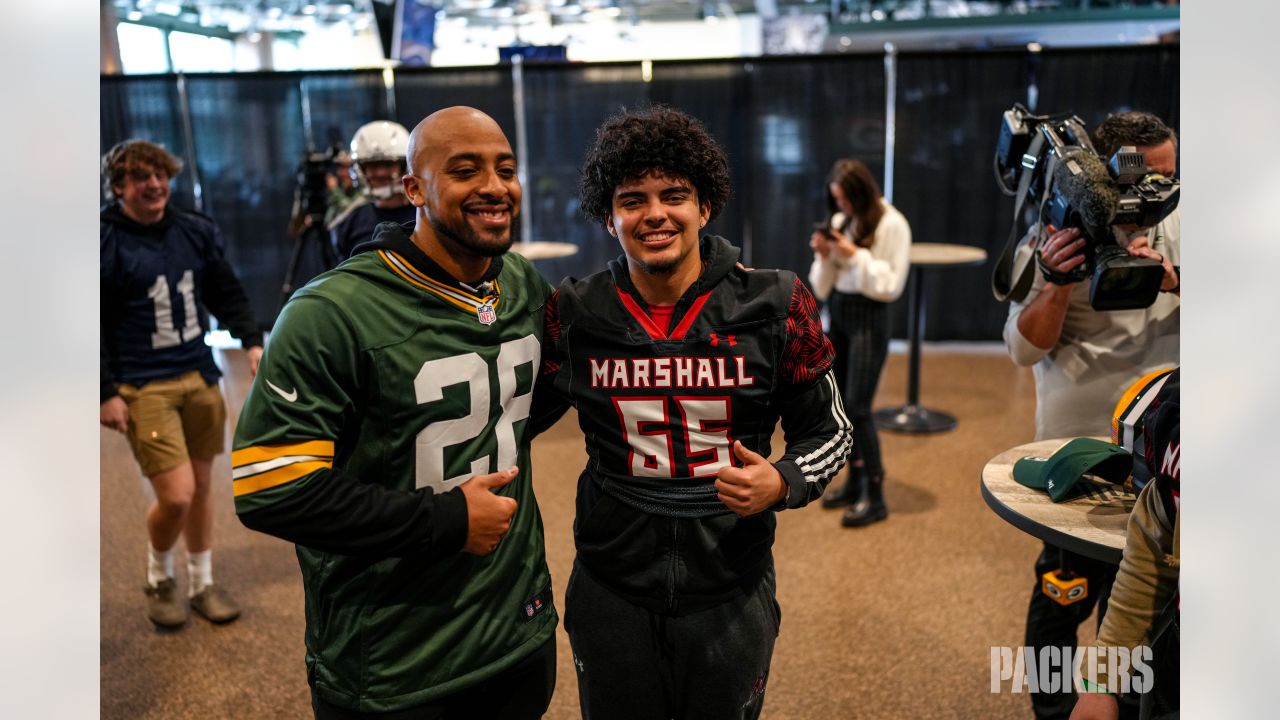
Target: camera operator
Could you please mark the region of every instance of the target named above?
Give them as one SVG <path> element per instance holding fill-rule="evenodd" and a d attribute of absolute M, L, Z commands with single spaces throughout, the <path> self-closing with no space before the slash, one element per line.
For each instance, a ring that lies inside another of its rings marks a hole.
<path fill-rule="evenodd" d="M 415 221 L 415 210 L 403 191 L 401 179 L 406 174 L 406 157 L 409 133 L 401 124 L 389 121 L 375 121 L 358 128 L 352 139 L 350 155 L 363 197 L 351 205 L 329 224 L 331 240 L 339 262 L 349 258 L 356 245 L 372 240 L 374 227 L 383 222 L 407 223 Z"/>
<path fill-rule="evenodd" d="M 1097 311 L 1090 304 L 1091 279 L 1063 284 L 1047 281 L 1044 272 L 1065 274 L 1085 261 L 1080 229 L 1043 228 L 1047 237 L 1038 248 L 1040 269 L 1023 301 L 1011 303 L 1003 340 L 1015 364 L 1033 367 L 1036 386 L 1036 439 L 1108 435 L 1112 406 L 1125 387 L 1150 371 L 1179 364 L 1179 218 L 1176 210 L 1153 227 L 1113 226 L 1116 242 L 1132 255 L 1159 261 L 1165 269 L 1159 295 L 1150 307 L 1128 310 Z M 1098 603 L 1101 618 L 1117 567 L 1066 552 L 1046 542 L 1035 569 L 1036 581 L 1028 611 L 1025 644 L 1034 648 L 1076 646 L 1076 629 Z M 1121 146 L 1136 146 L 1150 168 L 1171 178 L 1176 172 L 1176 134 L 1156 116 L 1142 112 L 1124 112 L 1110 115 L 1093 132 L 1093 143 L 1099 155 L 1110 158 Z M 1043 594 L 1039 586 L 1042 574 L 1061 568 L 1064 558 L 1074 573 L 1088 577 L 1088 595 L 1084 600 L 1063 606 Z M 1067 718 L 1076 700 L 1069 688 L 1063 693 L 1032 693 L 1032 706 L 1038 718 Z M 1022 244 L 1016 264 L 1021 265 L 1036 248 L 1034 240 Z M 1042 232 L 1039 224 L 1028 232 L 1034 237 Z"/>
<path fill-rule="evenodd" d="M 355 183 L 355 169 L 349 153 L 344 149 L 338 149 L 335 153 L 333 171 L 326 175 L 326 186 L 328 190 L 326 213 L 324 220 L 326 229 L 333 224 L 334 220 L 363 197 L 361 189 Z"/>

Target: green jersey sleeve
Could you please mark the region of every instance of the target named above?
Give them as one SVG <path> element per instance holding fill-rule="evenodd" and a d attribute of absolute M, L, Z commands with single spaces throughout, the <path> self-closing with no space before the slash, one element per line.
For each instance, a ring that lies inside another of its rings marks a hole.
<path fill-rule="evenodd" d="M 348 427 L 358 421 L 360 395 L 371 378 L 362 362 L 359 336 L 349 318 L 328 298 L 304 294 L 290 301 L 281 315 L 245 402 L 236 430 L 232 456 L 235 508 L 244 525 L 320 551 L 388 557 L 421 553 L 438 557 L 460 552 L 466 537 L 466 503 L 459 488 L 438 494 L 427 488 L 409 491 L 386 487 L 376 478 L 355 478 L 334 465 Z"/>

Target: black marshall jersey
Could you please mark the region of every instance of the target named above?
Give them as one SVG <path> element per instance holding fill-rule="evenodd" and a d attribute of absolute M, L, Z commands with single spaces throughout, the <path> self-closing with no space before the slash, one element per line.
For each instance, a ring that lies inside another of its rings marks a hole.
<path fill-rule="evenodd" d="M 553 376 L 556 392 L 576 407 L 589 458 L 579 482 L 575 536 L 579 562 L 602 582 L 636 602 L 662 611 L 682 612 L 714 605 L 755 580 L 770 562 L 775 520 L 772 511 L 741 519 L 719 501 L 714 485 L 718 469 L 739 463 L 731 450 L 734 440 L 767 457 L 775 425 L 781 420 L 787 444 L 783 456 L 774 463 L 789 487 L 785 507 L 798 508 L 819 497 L 847 458 L 852 434 L 830 371 L 834 350 L 821 330 L 814 298 L 792 272 L 736 268 L 738 250 L 721 238 L 708 236 L 701 243 L 705 271 L 674 307 L 669 334 L 660 329 L 632 284 L 623 258 L 610 263 L 608 270 L 582 280 L 565 279 L 548 306 L 545 374 Z"/>

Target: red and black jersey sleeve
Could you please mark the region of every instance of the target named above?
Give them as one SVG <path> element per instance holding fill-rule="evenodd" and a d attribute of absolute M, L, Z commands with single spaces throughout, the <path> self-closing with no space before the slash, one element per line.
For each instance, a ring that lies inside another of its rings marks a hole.
<path fill-rule="evenodd" d="M 816 302 L 806 286 L 797 278 L 794 283 L 786 322 L 787 338 L 780 364 L 780 378 L 782 386 L 791 385 L 778 393 L 778 407 L 786 444 L 784 455 L 775 464 L 789 486 L 786 507 L 798 508 L 820 497 L 826 486 L 844 464 L 852 444 L 852 426 L 845 412 L 831 371 L 835 350 L 822 330 Z"/>
<path fill-rule="evenodd" d="M 553 291 L 545 304 L 541 375 L 553 377 L 560 367 L 560 360 L 558 356 L 558 346 L 562 332 L 560 320 L 559 301 L 559 290 Z"/>
<path fill-rule="evenodd" d="M 784 383 L 806 386 L 815 382 L 829 371 L 834 359 L 834 349 L 821 327 L 816 300 L 804 284 L 796 277 L 789 305 L 786 323 L 787 339 L 780 369 L 780 375 Z"/>
<path fill-rule="evenodd" d="M 560 344 L 562 333 L 560 318 L 559 291 L 555 290 L 546 301 L 544 316 L 544 330 L 542 344 L 542 362 L 534 390 L 530 413 L 528 428 L 530 438 L 535 437 L 551 427 L 561 418 L 570 406 L 568 399 L 556 387 L 556 382 L 562 363 Z"/>

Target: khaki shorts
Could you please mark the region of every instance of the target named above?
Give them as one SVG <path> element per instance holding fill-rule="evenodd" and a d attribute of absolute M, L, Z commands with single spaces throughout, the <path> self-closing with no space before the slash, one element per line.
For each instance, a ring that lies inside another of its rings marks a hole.
<path fill-rule="evenodd" d="M 199 371 L 191 371 L 180 376 L 150 381 L 140 388 L 127 384 L 119 384 L 119 393 L 129 409 L 128 436 L 135 457 L 147 477 L 178 467 L 192 458 L 211 459 L 225 449 L 226 409 L 218 384 L 207 385 Z"/>

